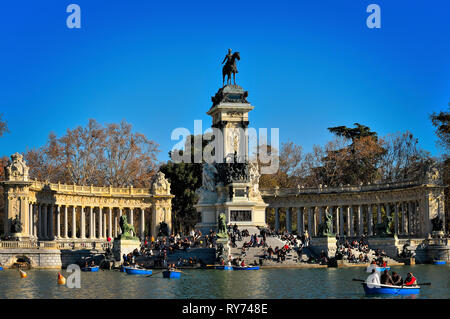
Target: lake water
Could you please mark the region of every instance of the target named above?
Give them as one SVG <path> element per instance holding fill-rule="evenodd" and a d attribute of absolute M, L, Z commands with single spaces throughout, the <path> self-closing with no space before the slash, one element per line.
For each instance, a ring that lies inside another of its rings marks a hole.
<path fill-rule="evenodd" d="M 347 298 L 360 299 L 365 297 L 361 283 L 352 281 L 352 278 L 365 279 L 368 275 L 363 267 L 351 267 L 353 268 L 297 269 L 263 269 L 256 271 L 183 270 L 186 274 L 179 279 L 163 279 L 158 269 L 154 271 L 155 275 L 151 277 L 129 275 L 116 271 L 101 271 L 97 273 L 81 272 L 81 289 L 71 289 L 65 286 L 61 286 L 56 284 L 57 270 L 27 270 L 28 278 L 21 279 L 17 270 L 6 270 L 0 271 L 0 298 L 136 298 L 217 298 L 221 299 L 238 298 Z M 431 282 L 433 286 L 423 286 L 419 295 L 412 296 L 386 297 L 381 298 L 450 298 L 450 265 L 416 265 L 414 266 L 394 266 L 390 269 L 396 271 L 404 278 L 407 272 L 413 272 L 420 282 Z M 62 274 L 67 278 L 69 274 L 63 270 Z"/>

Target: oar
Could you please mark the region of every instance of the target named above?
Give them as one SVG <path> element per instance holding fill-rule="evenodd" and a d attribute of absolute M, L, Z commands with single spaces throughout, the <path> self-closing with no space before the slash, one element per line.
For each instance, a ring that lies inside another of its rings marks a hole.
<path fill-rule="evenodd" d="M 354 279 L 356 278 L 352 279 L 352 281 L 365 282 L 366 282 L 366 280 L 358 279 Z"/>
<path fill-rule="evenodd" d="M 146 276 L 146 277 L 150 277 L 156 274 L 162 273 L 164 271 L 159 271 L 161 272 L 156 272 Z"/>

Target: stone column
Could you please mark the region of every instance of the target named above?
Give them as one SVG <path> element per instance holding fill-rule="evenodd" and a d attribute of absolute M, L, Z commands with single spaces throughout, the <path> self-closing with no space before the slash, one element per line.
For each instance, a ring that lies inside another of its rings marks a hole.
<path fill-rule="evenodd" d="M 34 206 L 33 215 L 34 213 L 33 220 L 33 228 L 34 226 L 33 232 L 34 238 L 38 239 L 38 220 L 39 208 L 36 202 L 33 206 Z"/>
<path fill-rule="evenodd" d="M 74 239 L 78 238 L 76 236 L 76 206 L 72 206 L 72 238 Z"/>
<path fill-rule="evenodd" d="M 301 207 L 297 207 L 297 235 L 301 235 L 303 234 L 303 230 L 302 228 L 303 222 L 301 218 L 302 216 Z"/>
<path fill-rule="evenodd" d="M 56 205 L 56 238 L 59 239 L 61 238 L 61 226 L 60 209 L 60 205 Z"/>
<path fill-rule="evenodd" d="M 318 225 L 320 225 L 323 221 L 323 217 L 324 207 L 322 206 L 319 207 L 318 221 Z"/>
<path fill-rule="evenodd" d="M 308 210 L 308 230 L 309 236 L 312 236 L 313 234 L 313 227 L 314 229 L 313 220 L 312 211 L 312 207 L 308 207 L 307 212 Z"/>
<path fill-rule="evenodd" d="M 381 214 L 382 216 L 381 211 L 381 204 L 377 204 L 377 223 L 382 223 L 382 219 L 381 216 L 382 218 Z"/>
<path fill-rule="evenodd" d="M 401 227 L 400 231 L 402 235 L 405 234 L 405 224 L 406 220 L 405 215 L 406 212 L 405 207 L 405 203 L 403 202 L 400 203 L 401 207 Z"/>
<path fill-rule="evenodd" d="M 115 212 L 114 215 L 114 237 L 116 238 L 118 235 L 118 212 Z M 113 211 L 114 213 L 114 208 Z"/>
<path fill-rule="evenodd" d="M 141 207 L 140 212 L 140 234 L 141 240 L 144 240 L 145 236 L 145 208 L 143 207 Z"/>
<path fill-rule="evenodd" d="M 350 206 L 350 236 L 353 237 L 354 237 L 354 207 L 352 206 Z"/>
<path fill-rule="evenodd" d="M 413 231 L 413 225 L 412 221 L 413 215 L 412 217 L 413 209 L 413 202 L 409 201 L 408 204 L 408 222 L 407 220 L 408 226 L 407 231 L 409 235 L 412 235 Z"/>
<path fill-rule="evenodd" d="M 103 233 L 102 237 L 105 239 L 107 236 L 107 217 L 106 213 L 103 212 Z"/>
<path fill-rule="evenodd" d="M 395 207 L 394 216 L 395 234 L 399 234 L 398 212 L 398 203 L 394 203 Z"/>
<path fill-rule="evenodd" d="M 97 213 L 95 209 L 95 207 L 93 207 L 92 210 L 92 238 L 95 239 L 97 238 L 97 224 L 96 219 Z"/>
<path fill-rule="evenodd" d="M 48 208 L 47 204 L 44 204 L 43 217 L 43 226 L 44 224 L 43 237 L 44 239 L 48 239 L 48 220 L 47 216 Z"/>
<path fill-rule="evenodd" d="M 81 234 L 81 239 L 85 239 L 86 237 L 86 229 L 85 212 L 85 207 L 83 206 L 81 206 L 81 229 L 80 236 Z"/>
<path fill-rule="evenodd" d="M 368 210 L 367 217 L 367 222 L 368 236 L 372 236 L 373 234 L 373 217 L 372 204 L 368 204 L 367 206 Z"/>
<path fill-rule="evenodd" d="M 279 207 L 276 207 L 275 210 L 275 231 L 278 231 L 279 229 Z"/>
<path fill-rule="evenodd" d="M 129 214 L 130 218 L 129 222 L 133 227 L 134 225 L 134 213 L 133 215 L 134 208 L 130 207 L 132 208 L 129 208 L 130 213 Z"/>
<path fill-rule="evenodd" d="M 360 237 L 363 233 L 363 219 L 362 206 L 360 205 L 359 204 L 357 209 L 358 217 L 358 234 Z"/>
<path fill-rule="evenodd" d="M 51 203 L 49 206 L 49 238 L 50 240 L 54 240 L 54 228 L 53 211 L 54 207 Z"/>
<path fill-rule="evenodd" d="M 67 239 L 68 237 L 68 212 L 67 205 L 64 205 L 64 238 Z"/>
<path fill-rule="evenodd" d="M 339 227 L 340 225 L 339 232 L 340 236 L 343 236 L 344 234 L 344 213 L 343 208 L 341 205 L 339 208 Z"/>
<path fill-rule="evenodd" d="M 287 207 L 286 210 L 286 229 L 289 233 L 290 232 L 292 231 L 291 226 L 291 212 L 289 207 Z"/>
<path fill-rule="evenodd" d="M 102 230 L 103 224 L 102 226 L 103 212 L 103 207 L 100 207 L 99 210 L 99 214 L 98 218 L 99 222 L 98 233 L 98 238 L 102 238 Z"/>
<path fill-rule="evenodd" d="M 112 208 L 110 207 L 108 207 L 108 225 L 109 223 L 108 232 L 108 237 L 112 238 Z"/>
<path fill-rule="evenodd" d="M 351 236 L 351 222 L 350 207 L 348 206 L 346 206 L 345 210 L 347 222 L 346 227 L 346 235 L 347 237 Z"/>

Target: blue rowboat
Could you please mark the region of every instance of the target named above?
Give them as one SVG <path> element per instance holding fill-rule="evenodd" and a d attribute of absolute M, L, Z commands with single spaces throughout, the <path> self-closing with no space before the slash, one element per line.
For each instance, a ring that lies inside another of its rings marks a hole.
<path fill-rule="evenodd" d="M 258 270 L 261 268 L 258 266 L 233 266 L 233 270 Z"/>
<path fill-rule="evenodd" d="M 391 267 L 376 267 L 376 270 L 379 272 L 383 272 L 384 270 L 388 270 L 389 272 L 390 268 Z"/>
<path fill-rule="evenodd" d="M 144 269 L 135 268 L 131 267 L 125 267 L 125 272 L 130 275 L 150 275 L 152 274 L 152 270 Z"/>
<path fill-rule="evenodd" d="M 215 269 L 218 270 L 233 270 L 233 266 L 216 266 Z"/>
<path fill-rule="evenodd" d="M 94 266 L 90 267 L 86 267 L 82 268 L 82 271 L 89 272 L 98 272 L 99 270 L 99 266 Z"/>
<path fill-rule="evenodd" d="M 362 283 L 366 295 L 382 294 L 393 295 L 404 295 L 419 294 L 420 290 L 420 286 L 393 286 L 389 285 L 379 284 L 371 288 L 370 289 L 366 283 Z"/>
<path fill-rule="evenodd" d="M 4 267 L 0 266 L 0 271 L 4 269 L 2 268 Z"/>
<path fill-rule="evenodd" d="M 181 276 L 181 272 L 172 270 L 167 270 L 162 272 L 163 274 L 163 278 L 180 278 Z"/>
<path fill-rule="evenodd" d="M 434 259 L 433 264 L 438 265 L 445 265 L 446 263 L 446 261 L 444 260 L 435 260 Z"/>

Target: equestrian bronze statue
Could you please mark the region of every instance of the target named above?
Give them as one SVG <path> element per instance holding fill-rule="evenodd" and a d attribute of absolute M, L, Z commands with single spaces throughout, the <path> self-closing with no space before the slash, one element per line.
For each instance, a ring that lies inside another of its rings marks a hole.
<path fill-rule="evenodd" d="M 236 85 L 235 76 L 236 73 L 238 73 L 236 64 L 236 60 L 240 60 L 240 56 L 239 52 L 231 53 L 231 49 L 229 49 L 227 54 L 222 63 L 222 64 L 225 63 L 222 70 L 223 78 L 223 86 L 225 86 L 225 76 L 227 76 L 227 85 L 231 85 L 231 74 L 233 74 L 233 81 L 234 85 Z"/>

